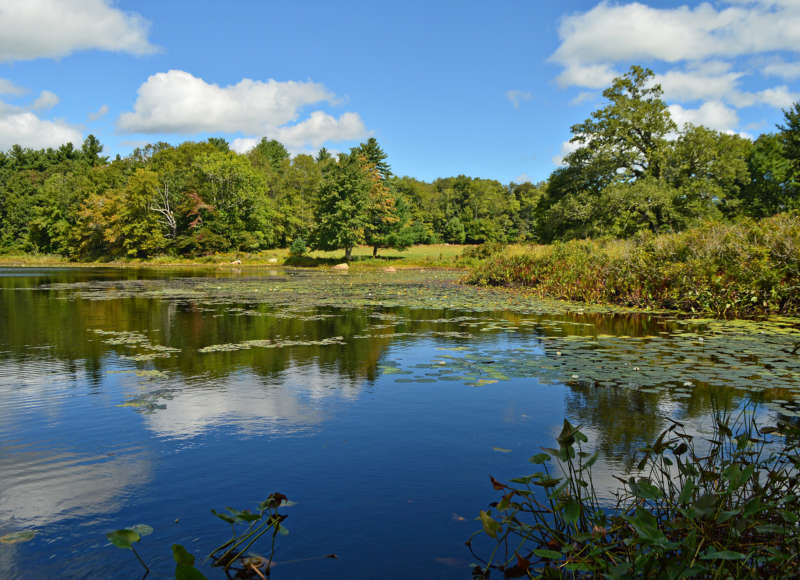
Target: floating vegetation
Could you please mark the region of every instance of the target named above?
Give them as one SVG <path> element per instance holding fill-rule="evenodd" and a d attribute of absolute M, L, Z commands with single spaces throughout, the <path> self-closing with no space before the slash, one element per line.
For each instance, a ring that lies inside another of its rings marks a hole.
<path fill-rule="evenodd" d="M 129 398 L 124 402 L 117 405 L 119 407 L 132 407 L 145 414 L 151 414 L 160 410 L 166 409 L 166 404 L 160 403 L 161 400 L 172 400 L 175 395 L 175 389 L 159 389 L 134 397 Z"/>
<path fill-rule="evenodd" d="M 198 349 L 199 353 L 224 352 L 253 349 L 254 348 L 280 348 L 300 346 L 325 346 L 335 344 L 345 344 L 344 337 L 339 336 L 318 340 L 292 340 L 286 339 L 266 340 L 250 340 L 237 343 L 231 343 L 211 345 Z"/>
<path fill-rule="evenodd" d="M 7 544 L 13 544 L 27 542 L 31 540 L 35 537 L 36 533 L 34 530 L 24 530 L 0 536 L 0 543 Z"/>
<path fill-rule="evenodd" d="M 102 341 L 103 343 L 114 346 L 121 346 L 134 348 L 140 351 L 148 351 L 138 353 L 133 355 L 125 354 L 119 355 L 119 359 L 137 362 L 145 362 L 160 358 L 169 358 L 173 353 L 180 352 L 180 349 L 158 344 L 151 343 L 150 339 L 141 332 L 129 331 L 112 331 L 101 329 L 92 329 L 91 332 L 98 335 L 106 337 Z"/>

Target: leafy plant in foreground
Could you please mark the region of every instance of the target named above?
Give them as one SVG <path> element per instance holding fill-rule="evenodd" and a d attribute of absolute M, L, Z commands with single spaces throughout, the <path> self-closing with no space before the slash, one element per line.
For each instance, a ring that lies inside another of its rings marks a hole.
<path fill-rule="evenodd" d="M 153 527 L 143 524 L 139 524 L 128 528 L 120 529 L 106 534 L 107 539 L 115 546 L 121 549 L 126 549 L 131 550 L 139 562 L 146 570 L 145 576 L 150 572 L 149 568 L 136 550 L 134 544 L 140 542 L 142 537 L 152 534 Z"/>
<path fill-rule="evenodd" d="M 480 563 L 473 568 L 475 578 L 488 578 L 492 570 L 502 572 L 506 578 L 522 577 L 560 578 L 564 577 L 649 578 L 720 577 L 794 577 L 800 557 L 800 493 L 798 439 L 800 431 L 796 425 L 758 428 L 753 408 L 746 407 L 734 419 L 729 413 L 715 412 L 712 438 L 703 441 L 688 433 L 682 424 L 675 421 L 647 448 L 637 466 L 638 476 L 617 479 L 622 483 L 614 508 L 605 507 L 597 496 L 590 471 L 598 456 L 582 450 L 588 438 L 566 420 L 557 439 L 558 447 L 529 458 L 532 463 L 542 466 L 541 471 L 503 484 L 492 478 L 493 486 L 503 497 L 478 515 L 483 527 L 466 542 Z M 491 538 L 493 549 L 486 559 L 476 555 L 472 540 L 479 534 Z"/>
<path fill-rule="evenodd" d="M 289 516 L 277 513 L 280 507 L 288 504 L 286 496 L 280 493 L 274 492 L 258 505 L 258 511 L 238 510 L 228 507 L 225 514 L 212 509 L 214 515 L 231 525 L 232 535 L 231 539 L 214 549 L 209 556 L 213 561 L 215 566 L 222 566 L 227 572 L 238 560 L 243 568 L 239 570 L 248 573 L 255 572 L 262 577 L 261 567 L 269 574 L 274 554 L 277 534 L 285 535 L 289 532 L 281 523 Z M 244 557 L 253 544 L 260 538 L 271 531 L 271 544 L 269 557 L 254 556 Z M 248 526 L 241 532 L 237 532 L 237 527 L 240 523 Z"/>

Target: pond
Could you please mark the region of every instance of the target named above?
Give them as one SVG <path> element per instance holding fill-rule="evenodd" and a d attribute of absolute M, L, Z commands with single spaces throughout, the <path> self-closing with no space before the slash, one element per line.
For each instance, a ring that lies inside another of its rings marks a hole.
<path fill-rule="evenodd" d="M 153 270 L 0 268 L 0 535 L 35 531 L 29 542 L 0 543 L 0 578 L 141 578 L 143 571 L 131 553 L 109 545 L 105 533 L 143 522 L 155 530 L 138 545 L 155 578 L 169 577 L 174 565 L 169 545 L 180 542 L 201 561 L 211 549 L 229 537 L 229 526 L 212 515 L 210 509 L 253 507 L 275 490 L 289 496 L 287 536 L 280 536 L 272 578 L 469 578 L 471 557 L 463 543 L 479 526 L 476 514 L 495 498 L 488 476 L 506 479 L 534 471 L 527 458 L 550 444 L 565 417 L 582 426 L 603 458 L 596 464 L 595 483 L 610 497 L 615 475 L 632 468 L 635 452 L 675 417 L 703 434 L 713 405 L 729 409 L 753 399 L 770 420 L 795 421 L 800 414 L 800 355 L 791 352 L 800 339 L 800 320 L 779 318 L 762 321 L 685 320 L 663 313 L 639 313 L 558 302 L 541 302 L 511 292 L 458 285 L 459 271 L 343 273 L 272 269 Z M 212 579 L 224 576 L 206 563 L 198 567 Z"/>

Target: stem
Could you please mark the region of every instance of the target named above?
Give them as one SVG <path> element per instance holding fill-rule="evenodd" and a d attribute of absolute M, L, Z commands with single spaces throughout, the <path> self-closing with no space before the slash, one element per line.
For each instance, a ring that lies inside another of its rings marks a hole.
<path fill-rule="evenodd" d="M 132 545 L 131 546 L 131 550 L 134 554 L 142 566 L 145 568 L 146 572 L 145 577 L 149 574 L 150 569 Z"/>

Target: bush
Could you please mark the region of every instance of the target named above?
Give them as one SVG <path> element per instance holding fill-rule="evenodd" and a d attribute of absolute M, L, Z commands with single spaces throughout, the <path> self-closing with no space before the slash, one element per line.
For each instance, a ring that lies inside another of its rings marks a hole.
<path fill-rule="evenodd" d="M 540 296 L 589 302 L 602 302 L 649 308 L 662 308 L 727 316 L 736 316 L 773 313 L 800 314 L 800 213 L 778 215 L 758 221 L 748 220 L 733 224 L 708 222 L 682 233 L 656 235 L 645 232 L 628 241 L 606 242 L 584 240 L 553 244 L 545 251 L 510 256 L 497 253 L 467 275 L 466 281 L 473 284 L 528 287 Z"/>
<path fill-rule="evenodd" d="M 800 498 L 798 426 L 789 424 L 778 427 L 757 428 L 754 409 L 746 408 L 734 421 L 729 414 L 715 412 L 713 437 L 700 443 L 676 421 L 645 449 L 637 468 L 640 477 L 617 478 L 622 482 L 614 509 L 601 504 L 592 482 L 592 466 L 598 455 L 586 453 L 581 445 L 589 439 L 566 419 L 557 446 L 529 459 L 544 470 L 503 483 L 490 480 L 503 497 L 478 515 L 483 527 L 466 543 L 481 563 L 475 567 L 474 577 L 487 579 L 492 570 L 501 571 L 506 578 L 523 576 L 551 578 L 574 577 L 637 578 L 732 577 L 796 578 L 796 566 L 790 563 L 800 558 Z M 476 535 L 487 535 L 495 548 L 485 560 L 475 553 L 472 542 Z"/>
<path fill-rule="evenodd" d="M 289 249 L 289 255 L 293 257 L 299 257 L 305 255 L 307 251 L 307 245 L 305 240 L 301 237 L 296 237 L 293 241 Z"/>

